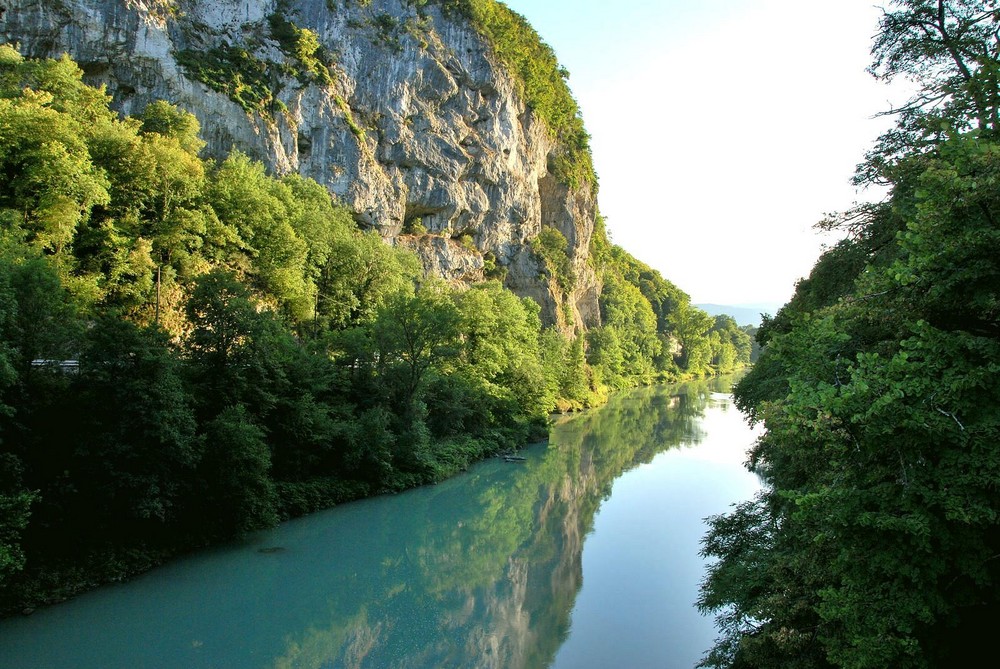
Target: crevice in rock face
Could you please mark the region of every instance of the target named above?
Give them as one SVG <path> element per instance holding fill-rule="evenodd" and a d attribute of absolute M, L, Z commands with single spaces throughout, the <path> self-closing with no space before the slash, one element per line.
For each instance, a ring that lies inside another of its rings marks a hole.
<path fill-rule="evenodd" d="M 554 191 L 558 185 L 554 177 L 549 173 L 545 173 L 537 181 L 538 192 L 540 197 L 541 215 L 541 224 L 544 226 L 555 227 L 555 220 L 556 212 L 554 211 L 553 202 Z"/>
<path fill-rule="evenodd" d="M 103 77 L 110 69 L 110 64 L 106 62 L 93 61 L 77 62 L 83 72 L 85 77 Z M 0 17 L 2 17 L 2 13 L 0 13 Z"/>
<path fill-rule="evenodd" d="M 124 84 L 120 84 L 115 87 L 113 93 L 115 102 L 123 106 L 127 105 L 136 94 L 136 89 L 130 85 Z"/>
<path fill-rule="evenodd" d="M 305 160 L 311 155 L 312 149 L 312 141 L 311 137 L 301 132 L 298 131 L 296 139 L 298 153 L 301 160 Z"/>
<path fill-rule="evenodd" d="M 403 231 L 406 234 L 412 233 L 417 225 L 423 226 L 427 231 L 430 227 L 424 219 L 435 216 L 443 212 L 446 208 L 432 206 L 422 203 L 407 203 L 404 214 Z"/>

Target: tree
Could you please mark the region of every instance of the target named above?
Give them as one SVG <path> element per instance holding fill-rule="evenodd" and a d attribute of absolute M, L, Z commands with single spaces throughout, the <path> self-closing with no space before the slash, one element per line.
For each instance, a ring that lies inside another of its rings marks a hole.
<path fill-rule="evenodd" d="M 493 393 L 514 401 L 521 410 L 531 414 L 546 414 L 554 404 L 554 395 L 547 394 L 539 358 L 539 332 L 541 328 L 538 305 L 533 301 L 519 298 L 496 282 L 488 282 L 456 294 L 455 301 L 461 317 L 458 327 L 461 341 L 461 359 L 472 375 L 490 385 Z"/>
<path fill-rule="evenodd" d="M 291 223 L 297 235 L 306 242 L 308 249 L 308 269 L 310 278 L 316 283 L 334 254 L 335 245 L 341 246 L 355 238 L 357 230 L 349 209 L 334 202 L 326 188 L 314 181 L 305 178 L 297 174 L 290 174 L 282 179 L 282 183 L 290 189 L 292 196 L 290 207 Z"/>
<path fill-rule="evenodd" d="M 141 122 L 141 133 L 146 134 L 154 133 L 163 137 L 175 139 L 180 147 L 189 154 L 196 155 L 205 146 L 205 142 L 200 138 L 200 125 L 195 116 L 163 100 L 157 100 L 148 104 L 138 118 Z"/>
<path fill-rule="evenodd" d="M 15 226 L 24 232 L 26 240 L 41 250 L 58 254 L 73 241 L 77 226 L 89 212 L 91 206 L 108 202 L 107 181 L 92 163 L 78 123 L 75 119 L 50 107 L 53 97 L 50 93 L 25 90 L 20 99 L 0 99 L 0 127 L 5 128 L 0 137 L 0 213 L 7 226 Z"/>
<path fill-rule="evenodd" d="M 320 325 L 335 328 L 364 324 L 371 321 L 393 295 L 412 292 L 413 283 L 420 274 L 419 262 L 414 256 L 388 246 L 376 232 L 367 232 L 335 237 L 330 240 L 330 252 L 325 262 L 319 269 L 316 315 Z"/>
<path fill-rule="evenodd" d="M 113 316 L 98 319 L 87 331 L 79 375 L 75 383 L 78 438 L 76 442 L 74 465 L 93 515 L 87 520 L 93 533 L 106 533 L 121 542 L 162 539 L 166 528 L 175 528 L 185 506 L 190 504 L 195 467 L 201 459 L 202 443 L 197 437 L 194 411 L 181 374 L 180 363 L 164 332 L 156 329 L 143 329 Z"/>
<path fill-rule="evenodd" d="M 246 254 L 243 262 L 235 263 L 233 268 L 246 275 L 255 288 L 273 297 L 286 313 L 296 320 L 306 320 L 314 311 L 315 297 L 305 275 L 309 248 L 292 227 L 290 213 L 294 197 L 289 187 L 267 176 L 261 163 L 255 162 L 239 152 L 233 152 L 218 168 L 210 181 L 209 194 L 213 207 L 223 225 L 235 232 L 239 250 Z"/>
<path fill-rule="evenodd" d="M 1000 498 L 995 483 L 999 479 L 1000 393 L 1000 266 L 995 250 L 998 241 L 1000 153 L 995 133 L 996 33 L 1000 17 L 993 2 L 899 2 L 884 16 L 875 49 L 877 72 L 917 77 L 922 94 L 902 113 L 893 144 L 880 143 L 870 164 L 893 187 L 888 201 L 838 217 L 851 237 L 826 254 L 775 319 L 764 323 L 760 332 L 765 348 L 755 369 L 736 389 L 738 404 L 767 427 L 751 453 L 750 464 L 768 483 L 760 499 L 712 521 L 704 552 L 715 559 L 702 590 L 701 607 L 720 613 L 724 636 L 703 663 L 709 667 L 943 667 L 975 663 L 989 645 L 984 623 L 1000 613 Z"/>
<path fill-rule="evenodd" d="M 378 376 L 388 381 L 387 390 L 392 394 L 398 394 L 396 405 L 406 412 L 411 412 L 421 385 L 430 369 L 435 366 L 441 366 L 457 355 L 460 314 L 443 287 L 431 285 L 425 287 L 415 295 L 398 294 L 389 299 L 379 311 L 371 327 Z"/>
<path fill-rule="evenodd" d="M 997 3 L 992 0 L 895 0 L 883 14 L 872 50 L 873 62 L 869 72 L 886 82 L 902 76 L 917 83 L 917 91 L 909 103 L 885 113 L 899 116 L 896 128 L 888 132 L 869 157 L 866 168 L 859 173 L 859 180 L 878 178 L 881 167 L 912 149 L 930 146 L 951 132 L 974 129 L 984 136 L 995 136 L 1000 129 L 1000 84 L 997 79 L 1000 62 L 1000 38 L 996 31 L 998 23 Z"/>
<path fill-rule="evenodd" d="M 109 97 L 102 91 L 83 84 L 81 69 L 66 56 L 58 60 L 24 60 L 12 46 L 0 45 L 0 166 L 0 220 L 18 227 L 37 248 L 59 255 L 71 242 L 78 225 L 88 217 L 91 207 L 108 203 L 107 180 L 90 159 L 88 145 L 90 138 L 117 122 L 117 117 L 108 107 Z"/>
<path fill-rule="evenodd" d="M 37 493 L 24 489 L 21 479 L 21 463 L 13 454 L 0 452 L 0 584 L 4 583 L 7 578 L 23 568 L 25 563 L 25 555 L 21 545 L 21 534 L 28 524 L 31 505 L 37 498 Z"/>
<path fill-rule="evenodd" d="M 674 335 L 680 343 L 680 354 L 674 357 L 680 370 L 696 375 L 704 374 L 711 361 L 712 353 L 708 335 L 714 321 L 709 315 L 697 308 L 685 305 L 671 314 L 670 321 Z"/>
<path fill-rule="evenodd" d="M 710 332 L 712 351 L 712 364 L 718 372 L 723 373 L 734 371 L 738 367 L 750 364 L 751 345 L 749 337 L 737 324 L 735 320 L 730 316 L 723 314 L 716 316 Z"/>
<path fill-rule="evenodd" d="M 193 328 L 187 340 L 187 348 L 197 398 L 204 415 L 213 416 L 224 407 L 243 404 L 257 415 L 264 415 L 274 404 L 276 386 L 284 382 L 283 373 L 272 350 L 284 334 L 270 312 L 259 309 L 259 304 L 248 288 L 229 273 L 222 270 L 214 270 L 198 279 L 187 305 L 188 319 Z"/>
<path fill-rule="evenodd" d="M 203 500 L 204 512 L 203 521 L 212 536 L 221 537 L 239 536 L 255 530 L 270 527 L 278 523 L 276 491 L 269 475 L 271 465 L 270 454 L 263 433 L 240 404 L 224 408 L 206 427 L 206 447 L 202 468 L 204 480 Z"/>
<path fill-rule="evenodd" d="M 58 361 L 75 358 L 83 325 L 79 320 L 79 306 L 63 285 L 58 272 L 49 261 L 28 251 L 25 257 L 4 257 L 0 251 L 0 286 L 7 285 L 7 298 L 2 306 L 6 311 L 0 319 L 0 338 L 8 353 L 7 363 L 13 367 L 18 381 L 25 382 L 37 371 L 43 367 L 33 361 Z"/>

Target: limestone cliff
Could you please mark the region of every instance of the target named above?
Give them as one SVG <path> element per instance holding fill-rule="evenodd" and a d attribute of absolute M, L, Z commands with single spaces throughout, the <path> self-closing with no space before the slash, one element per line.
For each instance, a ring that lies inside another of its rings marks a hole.
<path fill-rule="evenodd" d="M 0 41 L 17 43 L 26 57 L 56 57 L 66 52 L 83 67 L 88 83 L 106 85 L 115 107 L 125 114 L 137 113 L 155 98 L 171 101 L 199 117 L 210 155 L 221 156 L 236 148 L 266 163 L 277 175 L 295 170 L 324 184 L 355 212 L 360 225 L 377 228 L 387 241 L 417 250 L 428 270 L 450 280 L 474 281 L 489 276 L 502 277 L 507 286 L 541 304 L 543 320 L 570 328 L 597 323 L 599 284 L 587 260 L 595 213 L 595 189 L 588 185 L 571 186 L 549 169 L 562 149 L 548 126 L 526 105 L 520 82 L 504 67 L 489 43 L 460 12 L 446 10 L 457 3 L 409 0 L 0 0 Z M 569 296 L 530 245 L 545 225 L 564 234 L 575 276 Z"/>

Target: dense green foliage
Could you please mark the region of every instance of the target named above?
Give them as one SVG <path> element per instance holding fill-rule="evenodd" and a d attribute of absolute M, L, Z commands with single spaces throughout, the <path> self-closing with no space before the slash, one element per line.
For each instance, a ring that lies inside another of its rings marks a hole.
<path fill-rule="evenodd" d="M 417 258 L 357 229 L 351 215 L 318 184 L 296 175 L 274 179 L 261 164 L 236 151 L 221 161 L 202 160 L 198 123 L 193 116 L 165 102 L 153 102 L 135 118 L 117 116 L 103 91 L 82 84 L 81 71 L 71 60 L 26 60 L 9 46 L 0 46 L 0 611 L 55 599 L 98 582 L 119 579 L 183 550 L 272 525 L 280 519 L 355 498 L 440 480 L 488 454 L 513 449 L 544 435 L 548 412 L 595 405 L 609 389 L 726 369 L 744 354 L 726 322 L 698 322 L 673 339 L 675 312 L 697 315 L 681 292 L 600 235 L 594 247 L 605 287 L 601 300 L 604 326 L 585 337 L 542 328 L 538 306 L 492 282 L 457 289 L 422 276 Z M 564 238 L 547 228 L 535 246 L 557 283 L 568 294 L 575 281 Z M 275 18 L 273 29 L 287 37 L 287 48 L 315 54 L 304 32 Z M 679 359 L 695 341 L 707 351 L 695 367 Z"/>
<path fill-rule="evenodd" d="M 591 255 L 604 284 L 600 300 L 602 325 L 587 332 L 588 356 L 598 388 L 616 390 L 657 380 L 668 381 L 731 372 L 749 364 L 752 345 L 749 337 L 730 317 L 713 318 L 691 304 L 688 296 L 654 270 L 608 240 L 600 217 L 592 238 Z"/>
<path fill-rule="evenodd" d="M 351 213 L 334 202 L 320 185 L 297 176 L 275 179 L 242 153 L 218 162 L 202 161 L 195 118 L 162 101 L 152 104 L 137 118 L 122 118 L 108 109 L 107 95 L 81 83 L 81 72 L 71 60 L 26 60 L 7 46 L 0 48 L 0 597 L 3 609 L 62 595 L 93 582 L 121 577 L 179 550 L 270 525 L 279 519 L 356 497 L 441 479 L 487 454 L 518 447 L 544 434 L 546 414 L 558 406 L 581 406 L 593 400 L 582 345 L 541 327 L 538 307 L 491 282 L 459 290 L 422 278 L 417 258 L 356 229 Z"/>
<path fill-rule="evenodd" d="M 916 668 L 976 665 L 992 651 L 989 633 L 1000 612 L 1000 412 L 1000 255 L 1000 127 L 997 123 L 1000 9 L 995 2 L 899 0 L 884 14 L 875 43 L 873 71 L 883 77 L 910 76 L 920 85 L 917 95 L 859 170 L 859 179 L 876 179 L 892 187 L 886 202 L 864 206 L 825 223 L 845 230 L 849 236 L 820 259 L 809 278 L 800 283 L 794 298 L 757 335 L 766 346 L 756 367 L 737 387 L 738 404 L 767 429 L 751 453 L 750 464 L 768 483 L 760 497 L 712 520 L 703 552 L 718 559 L 703 584 L 700 606 L 719 612 L 723 636 L 704 661 L 704 667 L 789 667 Z"/>
<path fill-rule="evenodd" d="M 262 60 L 243 48 L 226 45 L 203 51 L 191 49 L 179 50 L 175 55 L 178 63 L 191 77 L 228 96 L 249 113 L 272 114 L 280 103 L 274 94 L 279 71 L 274 63 Z"/>

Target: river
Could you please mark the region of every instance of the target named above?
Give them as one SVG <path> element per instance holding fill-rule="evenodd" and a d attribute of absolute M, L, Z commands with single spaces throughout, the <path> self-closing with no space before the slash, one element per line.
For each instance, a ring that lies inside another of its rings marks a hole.
<path fill-rule="evenodd" d="M 290 669 L 477 667 L 502 669 L 691 668 L 713 642 L 713 624 L 693 607 L 705 563 L 697 554 L 706 516 L 726 511 L 731 503 L 750 497 L 760 484 L 740 466 L 754 435 L 731 402 L 726 378 L 711 381 L 641 389 L 616 396 L 605 407 L 556 421 L 548 443 L 527 448 L 524 462 L 487 461 L 439 485 L 353 503 L 298 519 L 234 544 L 180 559 L 124 584 L 108 586 L 26 617 L 0 621 L 0 667 L 7 669 L 165 668 Z"/>

